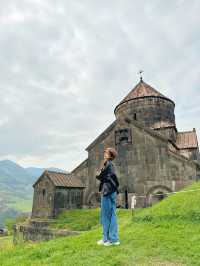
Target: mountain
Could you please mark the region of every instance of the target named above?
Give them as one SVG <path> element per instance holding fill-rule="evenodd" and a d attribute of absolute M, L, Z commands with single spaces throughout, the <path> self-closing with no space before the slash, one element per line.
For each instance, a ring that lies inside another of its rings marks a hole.
<path fill-rule="evenodd" d="M 2 183 L 6 184 L 10 186 L 15 186 L 15 184 L 30 184 L 35 178 L 27 172 L 24 168 L 12 161 L 8 160 L 2 160 L 4 161 L 0 161 L 0 183 Z"/>
<path fill-rule="evenodd" d="M 59 172 L 68 173 L 67 171 L 57 168 L 52 167 L 48 168 L 42 168 L 32 167 L 28 167 L 24 169 L 28 172 L 28 174 L 34 177 L 35 179 L 35 177 L 39 177 L 46 169 L 48 170 L 55 171 Z"/>
<path fill-rule="evenodd" d="M 33 188 L 32 186 L 45 169 L 67 173 L 67 171 L 60 169 L 52 167 L 48 168 L 44 168 L 30 167 L 25 168 L 14 162 L 10 160 L 2 160 L 0 163 L 0 229 L 4 224 L 5 220 L 9 217 L 14 217 L 21 212 L 30 212 L 32 206 Z"/>

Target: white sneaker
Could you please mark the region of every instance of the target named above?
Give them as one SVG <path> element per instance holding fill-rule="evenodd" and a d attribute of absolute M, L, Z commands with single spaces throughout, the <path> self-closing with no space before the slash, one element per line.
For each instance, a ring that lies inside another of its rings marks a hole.
<path fill-rule="evenodd" d="M 111 246 L 112 244 L 113 243 L 108 241 L 104 243 L 104 246 Z"/>
<path fill-rule="evenodd" d="M 118 245 L 120 245 L 120 242 L 119 241 L 113 242 L 108 242 L 110 241 L 106 242 L 105 241 L 104 246 Z"/>
<path fill-rule="evenodd" d="M 102 240 L 98 240 L 97 243 L 99 245 L 105 245 L 103 244 L 107 242 L 105 242 L 101 239 Z"/>
<path fill-rule="evenodd" d="M 114 242 L 111 243 L 114 245 L 120 245 L 120 242 L 118 241 Z"/>

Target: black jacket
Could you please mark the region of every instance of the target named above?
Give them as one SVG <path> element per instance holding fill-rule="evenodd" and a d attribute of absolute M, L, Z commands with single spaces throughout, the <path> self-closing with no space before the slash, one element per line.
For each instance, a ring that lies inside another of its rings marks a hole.
<path fill-rule="evenodd" d="M 111 160 L 107 160 L 104 164 L 105 167 L 101 169 L 101 171 L 99 175 L 96 175 L 96 177 L 99 181 L 100 179 L 99 192 L 101 192 L 105 196 L 110 194 L 116 191 L 118 195 L 119 191 L 118 190 L 119 184 L 118 179 L 115 173 L 114 167 Z"/>

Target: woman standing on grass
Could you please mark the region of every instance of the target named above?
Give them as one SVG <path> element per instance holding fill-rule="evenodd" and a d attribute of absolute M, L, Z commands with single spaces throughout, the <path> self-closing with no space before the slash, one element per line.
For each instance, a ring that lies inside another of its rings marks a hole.
<path fill-rule="evenodd" d="M 118 191 L 119 184 L 114 168 L 112 161 L 114 160 L 117 155 L 116 149 L 112 148 L 106 148 L 104 152 L 104 163 L 102 168 L 100 172 L 96 176 L 97 179 L 100 180 L 99 191 L 101 194 L 101 221 L 103 232 L 103 239 L 97 241 L 97 244 L 102 245 L 108 246 L 113 245 L 118 245 L 120 244 L 118 236 L 118 229 L 116 211 L 116 197 L 119 192 Z"/>

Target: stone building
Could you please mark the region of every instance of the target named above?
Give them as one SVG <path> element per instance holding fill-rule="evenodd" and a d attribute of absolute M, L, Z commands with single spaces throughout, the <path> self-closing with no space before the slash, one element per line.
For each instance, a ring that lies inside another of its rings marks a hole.
<path fill-rule="evenodd" d="M 33 186 L 34 188 L 34 192 L 32 214 L 32 218 L 41 217 L 52 218 L 56 216 L 59 212 L 65 209 L 77 208 L 81 208 L 83 203 L 83 194 L 84 186 L 80 179 L 75 177 L 70 174 L 61 173 L 47 170 L 46 169 L 38 179 Z"/>
<path fill-rule="evenodd" d="M 185 132 L 178 132 L 176 125 L 174 112 L 175 104 L 173 101 L 156 90 L 146 83 L 141 79 L 139 82 L 128 94 L 114 109 L 115 119 L 86 149 L 88 153 L 87 158 L 67 175 L 45 171 L 34 185 L 33 217 L 54 217 L 60 210 L 69 208 L 90 207 L 98 207 L 100 204 L 100 195 L 98 191 L 99 181 L 95 178 L 97 169 L 99 171 L 103 157 L 103 152 L 106 147 L 115 147 L 119 154 L 113 162 L 120 185 L 117 200 L 118 206 L 130 208 L 131 198 L 134 192 L 137 197 L 136 207 L 146 207 L 151 205 L 165 197 L 166 193 L 177 191 L 197 180 L 200 176 L 200 169 L 199 150 L 197 137 L 195 129 Z"/>
<path fill-rule="evenodd" d="M 99 181 L 95 177 L 97 169 L 99 170 L 101 162 L 103 159 L 103 152 L 106 147 L 115 147 L 118 152 L 118 156 L 113 162 L 120 184 L 119 193 L 117 199 L 118 204 L 123 207 L 130 207 L 131 196 L 135 193 L 137 197 L 137 202 L 136 207 L 144 207 L 149 206 L 165 197 L 166 193 L 179 190 L 198 179 L 200 174 L 199 152 L 197 136 L 195 129 L 185 132 L 178 132 L 176 125 L 174 112 L 175 104 L 172 100 L 162 94 L 143 81 L 141 77 L 139 82 L 118 105 L 114 108 L 115 119 L 86 149 L 88 155 L 86 159 L 71 172 L 75 176 L 81 180 L 86 187 L 83 196 L 83 203 L 85 207 L 99 206 L 100 196 L 98 192 Z"/>

